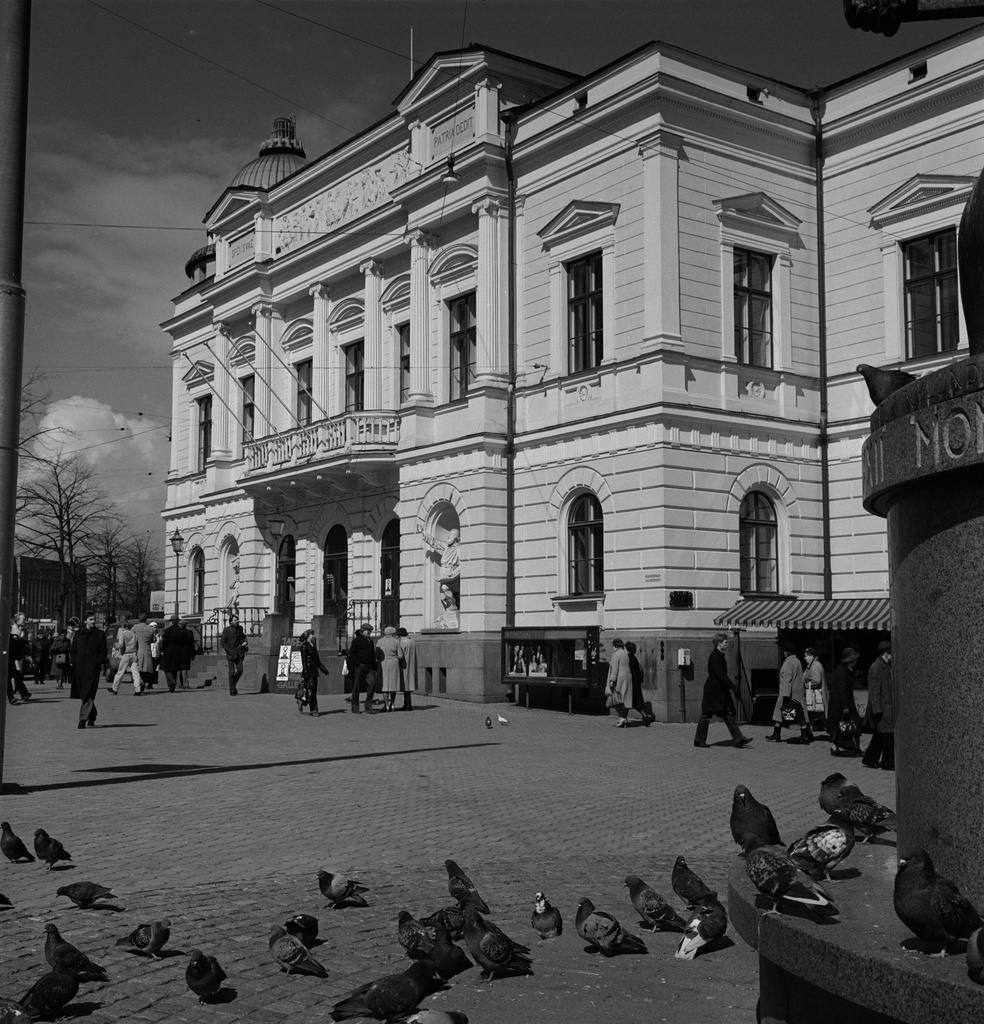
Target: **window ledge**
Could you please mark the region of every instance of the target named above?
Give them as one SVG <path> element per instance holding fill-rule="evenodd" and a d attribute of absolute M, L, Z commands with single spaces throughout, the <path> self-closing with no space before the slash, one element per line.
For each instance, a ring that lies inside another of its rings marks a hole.
<path fill-rule="evenodd" d="M 593 592 L 585 594 L 577 594 L 555 595 L 550 598 L 553 605 L 568 610 L 589 610 L 603 607 L 607 592 Z"/>

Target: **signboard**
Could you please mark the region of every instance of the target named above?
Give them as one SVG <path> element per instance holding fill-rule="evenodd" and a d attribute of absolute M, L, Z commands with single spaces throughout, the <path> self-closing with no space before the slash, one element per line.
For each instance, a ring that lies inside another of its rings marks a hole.
<path fill-rule="evenodd" d="M 276 674 L 276 684 L 279 691 L 293 693 L 302 680 L 303 674 L 303 666 L 301 652 L 301 646 L 302 642 L 300 638 L 283 637 L 279 647 Z"/>
<path fill-rule="evenodd" d="M 431 127 L 430 144 L 430 159 L 433 161 L 444 157 L 454 149 L 475 138 L 475 124 L 474 107 L 460 111 L 453 117 Z"/>

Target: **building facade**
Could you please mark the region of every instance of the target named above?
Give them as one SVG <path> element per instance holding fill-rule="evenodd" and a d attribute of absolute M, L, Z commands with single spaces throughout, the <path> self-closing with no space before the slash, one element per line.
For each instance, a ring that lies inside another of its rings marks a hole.
<path fill-rule="evenodd" d="M 805 92 L 663 44 L 648 44 L 584 78 L 478 45 L 432 57 L 397 99 L 395 113 L 319 159 L 307 162 L 288 120 L 279 121 L 259 157 L 241 171 L 205 217 L 209 241 L 186 266 L 191 282 L 163 327 L 173 340 L 172 452 L 165 522 L 185 543 L 168 562 L 167 588 L 189 612 L 222 625 L 230 607 L 348 634 L 353 623 L 404 624 L 414 635 L 427 689 L 468 700 L 502 699 L 501 627 L 600 627 L 603 654 L 613 636 L 637 641 L 658 718 L 692 716 L 712 635 L 738 601 L 887 598 L 885 527 L 862 509 L 860 452 L 872 407 L 856 364 L 900 367 L 917 374 L 959 356 L 966 343 L 954 263 L 958 218 L 984 158 L 984 31 L 975 28 L 832 87 Z M 743 635 L 741 669 L 775 664 L 774 630 L 765 622 Z"/>

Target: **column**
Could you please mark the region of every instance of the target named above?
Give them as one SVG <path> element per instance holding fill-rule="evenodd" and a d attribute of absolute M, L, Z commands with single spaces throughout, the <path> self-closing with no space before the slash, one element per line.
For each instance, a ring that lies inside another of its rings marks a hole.
<path fill-rule="evenodd" d="M 410 274 L 410 318 L 411 374 L 409 402 L 419 404 L 434 404 L 434 396 L 432 390 L 430 356 L 431 344 L 428 264 L 434 237 L 420 230 L 407 233 L 406 238 L 411 247 Z"/>
<path fill-rule="evenodd" d="M 216 363 L 213 382 L 217 398 L 213 406 L 213 430 L 212 459 L 227 460 L 232 458 L 232 440 L 233 432 L 232 415 L 230 411 L 234 401 L 231 397 L 230 361 L 230 346 L 228 326 L 221 323 L 215 325 L 216 329 L 212 347 Z"/>
<path fill-rule="evenodd" d="M 507 371 L 503 334 L 507 320 L 505 304 L 507 271 L 502 264 L 507 248 L 503 232 L 506 225 L 505 207 L 498 197 L 488 196 L 471 206 L 472 212 L 478 214 L 478 251 L 476 313 L 477 352 L 476 361 L 476 384 L 492 384 L 505 382 Z"/>
<path fill-rule="evenodd" d="M 329 307 L 329 291 L 326 285 L 319 283 L 308 290 L 313 299 L 313 369 L 312 392 L 315 404 L 315 414 L 319 418 L 324 414 L 319 411 L 319 407 L 327 413 L 329 409 L 329 351 L 327 322 Z"/>
<path fill-rule="evenodd" d="M 180 456 L 183 444 L 186 455 L 191 453 L 185 442 L 182 412 L 186 398 L 186 391 L 183 379 L 183 361 L 179 353 L 175 351 L 172 355 L 171 429 L 171 441 L 169 475 L 179 475 L 187 464 L 187 459 L 182 460 Z"/>
<path fill-rule="evenodd" d="M 272 361 L 271 344 L 273 307 L 268 303 L 258 303 L 250 309 L 254 317 L 255 348 L 254 363 L 255 382 L 254 399 L 258 429 L 261 422 L 264 426 L 266 435 L 276 432 L 271 414 Z"/>
<path fill-rule="evenodd" d="M 364 397 L 366 410 L 379 410 L 382 406 L 384 361 L 383 357 L 382 318 L 381 301 L 383 270 L 382 264 L 371 259 L 359 266 L 365 277 L 364 292 L 364 352 L 365 392 Z"/>

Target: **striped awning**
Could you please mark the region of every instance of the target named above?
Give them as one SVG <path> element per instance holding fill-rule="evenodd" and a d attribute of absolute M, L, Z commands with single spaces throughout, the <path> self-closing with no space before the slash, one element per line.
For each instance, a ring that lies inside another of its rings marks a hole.
<path fill-rule="evenodd" d="M 799 629 L 869 629 L 886 631 L 891 628 L 889 597 L 876 597 L 835 598 L 831 600 L 765 597 L 744 599 L 714 619 L 715 625 L 737 628 L 769 627 Z"/>

